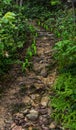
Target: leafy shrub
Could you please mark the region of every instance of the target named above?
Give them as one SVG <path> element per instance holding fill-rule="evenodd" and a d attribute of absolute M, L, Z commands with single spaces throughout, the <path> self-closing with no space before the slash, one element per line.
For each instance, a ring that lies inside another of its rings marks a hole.
<path fill-rule="evenodd" d="M 39 5 L 40 6 L 37 5 L 33 6 L 35 5 L 31 6 L 31 3 L 27 3 L 24 7 L 24 12 L 25 10 L 24 15 L 25 13 L 26 17 L 33 19 L 34 18 L 38 19 L 41 18 L 43 19 L 44 18 L 48 18 L 49 12 L 46 7 Z M 31 14 L 31 15 L 30 16 L 30 14 Z M 46 15 L 46 16 L 45 17 L 45 15 Z"/>
<path fill-rule="evenodd" d="M 56 26 L 55 30 L 54 30 L 56 35 L 59 37 L 63 38 L 64 39 L 71 39 L 76 36 L 75 35 L 76 33 L 74 28 L 75 28 L 73 15 L 73 11 L 72 10 L 68 10 L 68 12 L 66 9 L 65 11 L 61 11 L 61 12 L 62 13 L 58 12 L 59 13 L 57 18 L 56 16 L 56 25 L 54 26 Z M 60 15 L 59 16 L 59 14 L 60 14 Z"/>
<path fill-rule="evenodd" d="M 72 64 L 76 64 L 76 47 L 74 39 L 73 41 L 71 40 L 64 40 L 62 41 L 57 42 L 54 48 L 54 49 L 56 52 L 55 53 L 55 57 L 58 62 L 60 68 L 66 67 L 66 68 Z"/>
<path fill-rule="evenodd" d="M 14 48 L 14 45 L 13 32 L 15 28 L 15 23 L 14 25 L 15 18 L 15 14 L 11 12 L 9 12 L 5 14 L 0 20 L 0 39 L 1 37 L 0 42 L 0 69 L 1 67 L 0 73 L 2 69 L 2 65 L 4 69 L 4 62 L 6 67 L 7 62 L 9 65 L 10 60 L 11 62 L 10 56 L 11 58 L 11 54 L 9 53 L 11 53 L 13 48 Z"/>
<path fill-rule="evenodd" d="M 69 74 L 70 73 L 63 73 L 65 74 L 61 74 L 58 78 L 56 82 L 54 87 L 55 95 L 56 96 L 52 97 L 52 102 L 51 102 L 53 109 L 53 114 L 52 116 L 56 121 L 57 122 L 63 126 L 65 127 L 63 128 L 69 128 L 71 130 L 75 130 L 76 128 L 76 110 L 75 112 L 76 108 L 76 102 L 75 104 L 76 100 L 76 76 L 74 77 Z"/>
<path fill-rule="evenodd" d="M 16 55 L 16 53 L 18 49 L 19 48 L 23 47 L 24 43 L 26 43 L 28 36 L 30 39 L 30 37 L 32 38 L 35 33 L 35 32 L 32 26 L 30 25 L 29 25 L 28 21 L 24 15 L 23 17 L 23 14 L 19 12 L 20 13 L 16 15 L 15 13 L 11 12 L 7 12 L 4 16 L 0 18 L 0 39 L 1 37 L 0 42 L 0 73 L 6 70 L 7 70 L 8 66 L 7 68 L 8 65 L 13 63 L 14 61 L 15 63 L 18 58 Z"/>
<path fill-rule="evenodd" d="M 58 38 L 61 38 L 65 40 L 68 39 L 74 39 L 74 38 L 76 34 L 75 26 L 74 22 L 73 13 L 72 9 L 68 10 L 68 9 L 61 10 L 63 9 L 61 9 L 54 11 L 52 10 L 51 12 L 47 11 L 47 14 L 50 14 L 48 15 L 50 16 L 47 15 L 48 17 L 49 18 L 45 19 L 46 17 L 46 12 L 45 15 L 42 17 L 44 17 L 42 22 L 42 18 L 40 16 L 40 23 L 44 23 L 39 25 L 42 25 L 40 26 L 45 25 L 43 27 L 46 29 L 45 27 L 46 25 L 49 30 L 50 31 L 54 33 Z M 42 13 L 43 15 L 43 12 Z"/>

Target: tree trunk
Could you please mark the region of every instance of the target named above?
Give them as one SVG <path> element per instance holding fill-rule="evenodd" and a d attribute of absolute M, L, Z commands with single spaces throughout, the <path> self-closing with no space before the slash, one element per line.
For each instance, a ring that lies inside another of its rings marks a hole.
<path fill-rule="evenodd" d="M 19 0 L 16 0 L 16 4 L 18 5 Z"/>
<path fill-rule="evenodd" d="M 20 8 L 23 4 L 23 0 L 20 0 Z"/>

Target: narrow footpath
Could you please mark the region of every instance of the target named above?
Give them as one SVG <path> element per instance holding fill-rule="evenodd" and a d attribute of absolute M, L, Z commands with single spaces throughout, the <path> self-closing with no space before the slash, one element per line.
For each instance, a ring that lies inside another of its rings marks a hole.
<path fill-rule="evenodd" d="M 40 28 L 35 25 L 37 29 L 38 33 L 38 36 L 36 41 L 37 51 L 37 55 L 33 57 L 31 63 L 32 61 L 31 69 L 27 69 L 25 73 L 20 75 L 20 74 L 15 76 L 15 80 L 11 83 L 9 89 L 7 89 L 4 95 L 0 100 L 0 130 L 59 130 L 56 125 L 54 121 L 52 120 L 50 116 L 52 112 L 51 105 L 50 96 L 52 92 L 52 87 L 56 78 L 56 69 L 55 62 L 53 58 L 53 52 L 52 47 L 54 46 L 55 42 L 53 34 L 50 33 L 45 31 L 44 29 Z M 16 73 L 17 73 L 18 70 L 17 70 L 13 72 Z"/>

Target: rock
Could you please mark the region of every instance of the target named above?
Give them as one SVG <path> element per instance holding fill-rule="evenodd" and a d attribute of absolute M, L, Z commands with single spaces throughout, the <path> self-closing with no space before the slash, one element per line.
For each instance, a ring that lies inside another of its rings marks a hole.
<path fill-rule="evenodd" d="M 43 115 L 48 113 L 48 109 L 46 108 L 41 108 L 43 109 L 39 109 L 40 114 L 42 114 Z"/>
<path fill-rule="evenodd" d="M 33 130 L 32 126 L 31 126 L 27 129 L 29 130 Z"/>
<path fill-rule="evenodd" d="M 19 76 L 18 75 L 17 80 L 19 83 L 24 81 L 26 79 L 25 76 Z"/>
<path fill-rule="evenodd" d="M 0 130 L 4 130 L 5 129 L 1 127 Z"/>
<path fill-rule="evenodd" d="M 46 40 L 48 38 L 44 36 L 43 39 Z"/>
<path fill-rule="evenodd" d="M 41 101 L 41 105 L 45 107 L 48 105 L 49 98 L 46 96 L 44 97 L 42 97 Z"/>
<path fill-rule="evenodd" d="M 47 118 L 43 118 L 41 115 L 39 118 L 39 124 L 41 125 L 45 124 L 43 125 L 48 125 L 48 121 Z"/>
<path fill-rule="evenodd" d="M 23 114 L 21 113 L 16 113 L 18 114 L 14 114 L 13 119 L 13 120 L 16 124 L 17 125 L 21 125 L 25 123 Z"/>
<path fill-rule="evenodd" d="M 14 123 L 11 124 L 11 129 L 17 125 Z"/>
<path fill-rule="evenodd" d="M 16 126 L 11 129 L 14 130 L 22 130 L 22 127 L 21 126 L 17 126 L 16 124 Z"/>
<path fill-rule="evenodd" d="M 38 94 L 34 94 L 30 95 L 32 99 L 32 100 L 36 100 L 40 99 L 40 95 Z"/>
<path fill-rule="evenodd" d="M 49 130 L 49 128 L 44 125 L 42 125 L 42 130 Z"/>
<path fill-rule="evenodd" d="M 30 95 L 32 100 L 35 100 L 36 97 L 35 94 L 31 94 L 33 95 Z"/>
<path fill-rule="evenodd" d="M 31 104 L 31 100 L 29 96 L 25 96 L 22 101 L 23 103 L 27 104 Z"/>
<path fill-rule="evenodd" d="M 23 127 L 23 128 L 26 128 L 32 126 L 34 125 L 30 122 L 26 122 Z M 25 130 L 26 130 L 27 129 L 25 129 Z"/>
<path fill-rule="evenodd" d="M 32 105 L 32 107 L 38 107 L 39 105 L 37 102 L 36 104 L 33 100 Z"/>
<path fill-rule="evenodd" d="M 36 105 L 36 107 L 38 103 L 39 105 L 41 98 L 42 97 L 38 94 L 34 94 L 30 95 L 30 96 L 32 100 L 33 100 L 32 105 Z"/>
<path fill-rule="evenodd" d="M 47 67 L 47 64 L 46 63 L 42 63 L 38 64 L 40 63 L 35 63 L 34 66 L 34 68 L 33 68 L 35 72 L 40 73 L 43 68 L 45 68 L 46 65 Z M 41 61 L 40 60 L 40 62 L 41 62 Z"/>
<path fill-rule="evenodd" d="M 13 115 L 13 119 L 24 119 L 24 117 L 22 113 L 17 113 Z"/>
<path fill-rule="evenodd" d="M 11 124 L 12 122 L 12 120 L 8 120 L 6 119 L 3 121 L 7 124 Z"/>
<path fill-rule="evenodd" d="M 34 114 L 38 115 L 38 111 L 37 111 L 33 109 L 31 111 L 30 109 L 30 114 Z"/>
<path fill-rule="evenodd" d="M 42 67 L 41 65 L 40 67 L 38 63 L 34 63 L 34 65 L 33 70 L 39 73 L 41 71 Z"/>
<path fill-rule="evenodd" d="M 45 53 L 43 52 L 45 51 L 43 47 L 41 50 L 41 47 L 38 47 L 37 50 L 37 55 L 40 56 Z"/>
<path fill-rule="evenodd" d="M 26 110 L 22 111 L 23 115 L 25 116 L 27 113 L 28 115 L 29 109 L 24 109 Z"/>
<path fill-rule="evenodd" d="M 27 114 L 26 116 L 29 120 L 33 120 L 34 121 L 38 119 L 38 111 L 34 110 L 30 110 L 30 114 Z"/>
<path fill-rule="evenodd" d="M 47 76 L 47 72 L 45 68 L 45 67 L 41 70 L 40 74 L 41 76 L 46 77 Z"/>
<path fill-rule="evenodd" d="M 44 88 L 44 84 L 34 83 L 34 85 L 36 88 L 37 89 Z"/>
<path fill-rule="evenodd" d="M 56 127 L 56 123 L 54 122 L 52 122 L 49 126 L 50 129 L 55 129 Z"/>
<path fill-rule="evenodd" d="M 27 122 L 27 118 L 25 117 L 24 121 L 25 119 L 25 122 Z"/>
<path fill-rule="evenodd" d="M 52 111 L 51 108 L 46 108 L 44 107 L 39 109 L 40 114 L 45 115 L 49 116 L 47 115 L 51 115 Z"/>

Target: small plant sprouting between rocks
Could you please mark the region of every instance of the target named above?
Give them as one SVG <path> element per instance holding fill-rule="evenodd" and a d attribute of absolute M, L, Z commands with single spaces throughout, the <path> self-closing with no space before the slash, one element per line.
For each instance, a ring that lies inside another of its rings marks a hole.
<path fill-rule="evenodd" d="M 25 60 L 22 66 L 22 71 L 26 70 L 26 67 L 29 67 L 31 65 L 30 61 L 32 57 L 32 56 L 36 55 L 36 39 L 34 38 L 32 42 L 32 44 L 28 49 L 26 55 Z"/>

